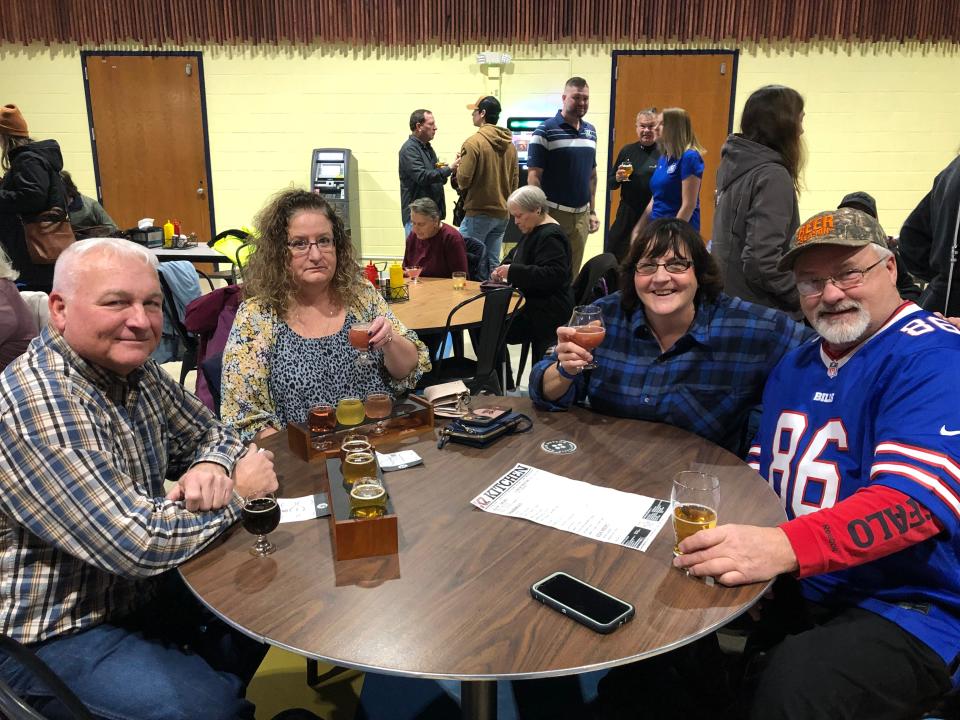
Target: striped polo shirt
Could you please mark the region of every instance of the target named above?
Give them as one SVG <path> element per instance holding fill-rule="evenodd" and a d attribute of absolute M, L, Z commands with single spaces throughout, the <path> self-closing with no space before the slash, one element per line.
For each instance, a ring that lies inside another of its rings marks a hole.
<path fill-rule="evenodd" d="M 578 130 L 563 120 L 562 114 L 559 110 L 555 117 L 545 120 L 534 132 L 528 146 L 528 168 L 543 168 L 541 187 L 551 202 L 570 207 L 579 207 L 590 204 L 590 179 L 596 164 L 597 133 L 594 126 L 582 119 Z"/>

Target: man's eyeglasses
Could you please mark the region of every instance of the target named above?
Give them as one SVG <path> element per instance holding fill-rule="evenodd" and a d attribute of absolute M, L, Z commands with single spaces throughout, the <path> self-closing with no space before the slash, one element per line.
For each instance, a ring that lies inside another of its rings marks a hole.
<path fill-rule="evenodd" d="M 659 267 L 664 267 L 667 272 L 671 274 L 682 274 L 691 268 L 693 263 L 689 260 L 680 258 L 674 258 L 663 263 L 645 262 L 639 262 L 635 268 L 636 274 L 644 276 L 649 276 L 653 275 L 658 271 Z"/>
<path fill-rule="evenodd" d="M 334 241 L 330 238 L 320 238 L 315 241 L 308 241 L 304 239 L 293 240 L 287 243 L 287 246 L 293 256 L 300 256 L 308 253 L 311 246 L 315 245 L 321 251 L 329 251 L 334 248 Z"/>
<path fill-rule="evenodd" d="M 863 285 L 865 274 L 878 265 L 884 262 L 886 257 L 863 269 L 853 269 L 842 272 L 835 276 L 824 278 L 817 278 L 798 280 L 796 286 L 799 294 L 805 296 L 814 296 L 822 294 L 827 282 L 832 282 L 839 290 L 847 290 Z"/>

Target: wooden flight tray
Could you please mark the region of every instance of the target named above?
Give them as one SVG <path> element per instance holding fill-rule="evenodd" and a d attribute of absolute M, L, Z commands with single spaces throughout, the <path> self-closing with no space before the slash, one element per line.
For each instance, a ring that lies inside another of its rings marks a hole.
<path fill-rule="evenodd" d="M 287 425 L 288 444 L 291 451 L 301 459 L 310 462 L 320 459 L 339 457 L 339 449 L 344 435 L 352 433 L 370 434 L 374 445 L 401 440 L 407 437 L 434 432 L 434 417 L 432 405 L 420 396 L 411 395 L 395 404 L 390 416 L 384 420 L 385 432 L 380 435 L 373 435 L 372 431 L 376 421 L 368 421 L 359 425 L 345 426 L 338 424 L 334 433 L 330 436 L 331 446 L 327 451 L 314 448 L 309 427 L 303 423 L 292 422 Z"/>
<path fill-rule="evenodd" d="M 388 491 L 385 515 L 375 518 L 355 519 L 351 517 L 351 507 L 348 487 L 345 486 L 339 457 L 326 459 L 326 467 L 330 490 L 329 494 L 332 513 L 330 524 L 333 552 L 337 561 L 394 554 L 398 552 L 398 528 L 397 519 L 389 494 L 389 489 L 384 482 L 384 489 Z M 383 482 L 383 474 L 378 466 L 377 475 Z"/>

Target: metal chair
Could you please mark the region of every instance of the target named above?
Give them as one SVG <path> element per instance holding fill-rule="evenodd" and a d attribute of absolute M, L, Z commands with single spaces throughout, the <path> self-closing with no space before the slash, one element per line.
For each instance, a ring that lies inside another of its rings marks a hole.
<path fill-rule="evenodd" d="M 31 650 L 15 640 L 4 635 L 0 635 L 0 651 L 16 661 L 29 670 L 47 686 L 53 695 L 76 720 L 93 720 L 93 717 L 76 695 L 69 688 L 52 670 L 49 666 L 34 654 Z M 4 682 L 0 679 L 0 716 L 12 720 L 47 720 L 40 713 L 29 706 Z"/>
<path fill-rule="evenodd" d="M 462 379 L 474 395 L 484 390 L 497 395 L 503 394 L 500 372 L 500 362 L 505 350 L 506 338 L 510 323 L 523 304 L 523 294 L 511 288 L 497 288 L 465 300 L 454 307 L 449 313 L 442 337 L 448 337 L 454 316 L 460 309 L 473 302 L 483 301 L 484 305 L 479 336 L 474 348 L 477 360 L 461 357 L 443 358 L 442 346 L 434 359 L 434 368 L 420 380 L 420 387 L 458 379 Z M 511 313 L 509 305 L 515 293 L 521 299 Z"/>

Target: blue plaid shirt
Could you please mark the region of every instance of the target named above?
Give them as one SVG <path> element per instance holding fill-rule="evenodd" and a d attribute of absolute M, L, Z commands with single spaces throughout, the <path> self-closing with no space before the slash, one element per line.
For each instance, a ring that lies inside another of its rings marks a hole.
<path fill-rule="evenodd" d="M 565 395 L 554 402 L 542 398 L 543 372 L 558 360 L 556 354 L 534 365 L 530 379 L 530 396 L 538 407 L 549 410 L 565 410 L 572 402 L 588 400 L 592 409 L 605 414 L 667 423 L 696 434 L 734 452 L 740 452 L 749 413 L 760 402 L 766 378 L 784 354 L 813 336 L 813 332 L 781 312 L 721 294 L 714 303 L 702 303 L 690 328 L 670 349 L 663 353 L 646 320 L 640 305 L 629 319 L 620 305 L 621 295 L 618 291 L 594 302 L 602 308 L 606 334 L 605 340 L 593 353 L 599 369 L 578 376 Z"/>

